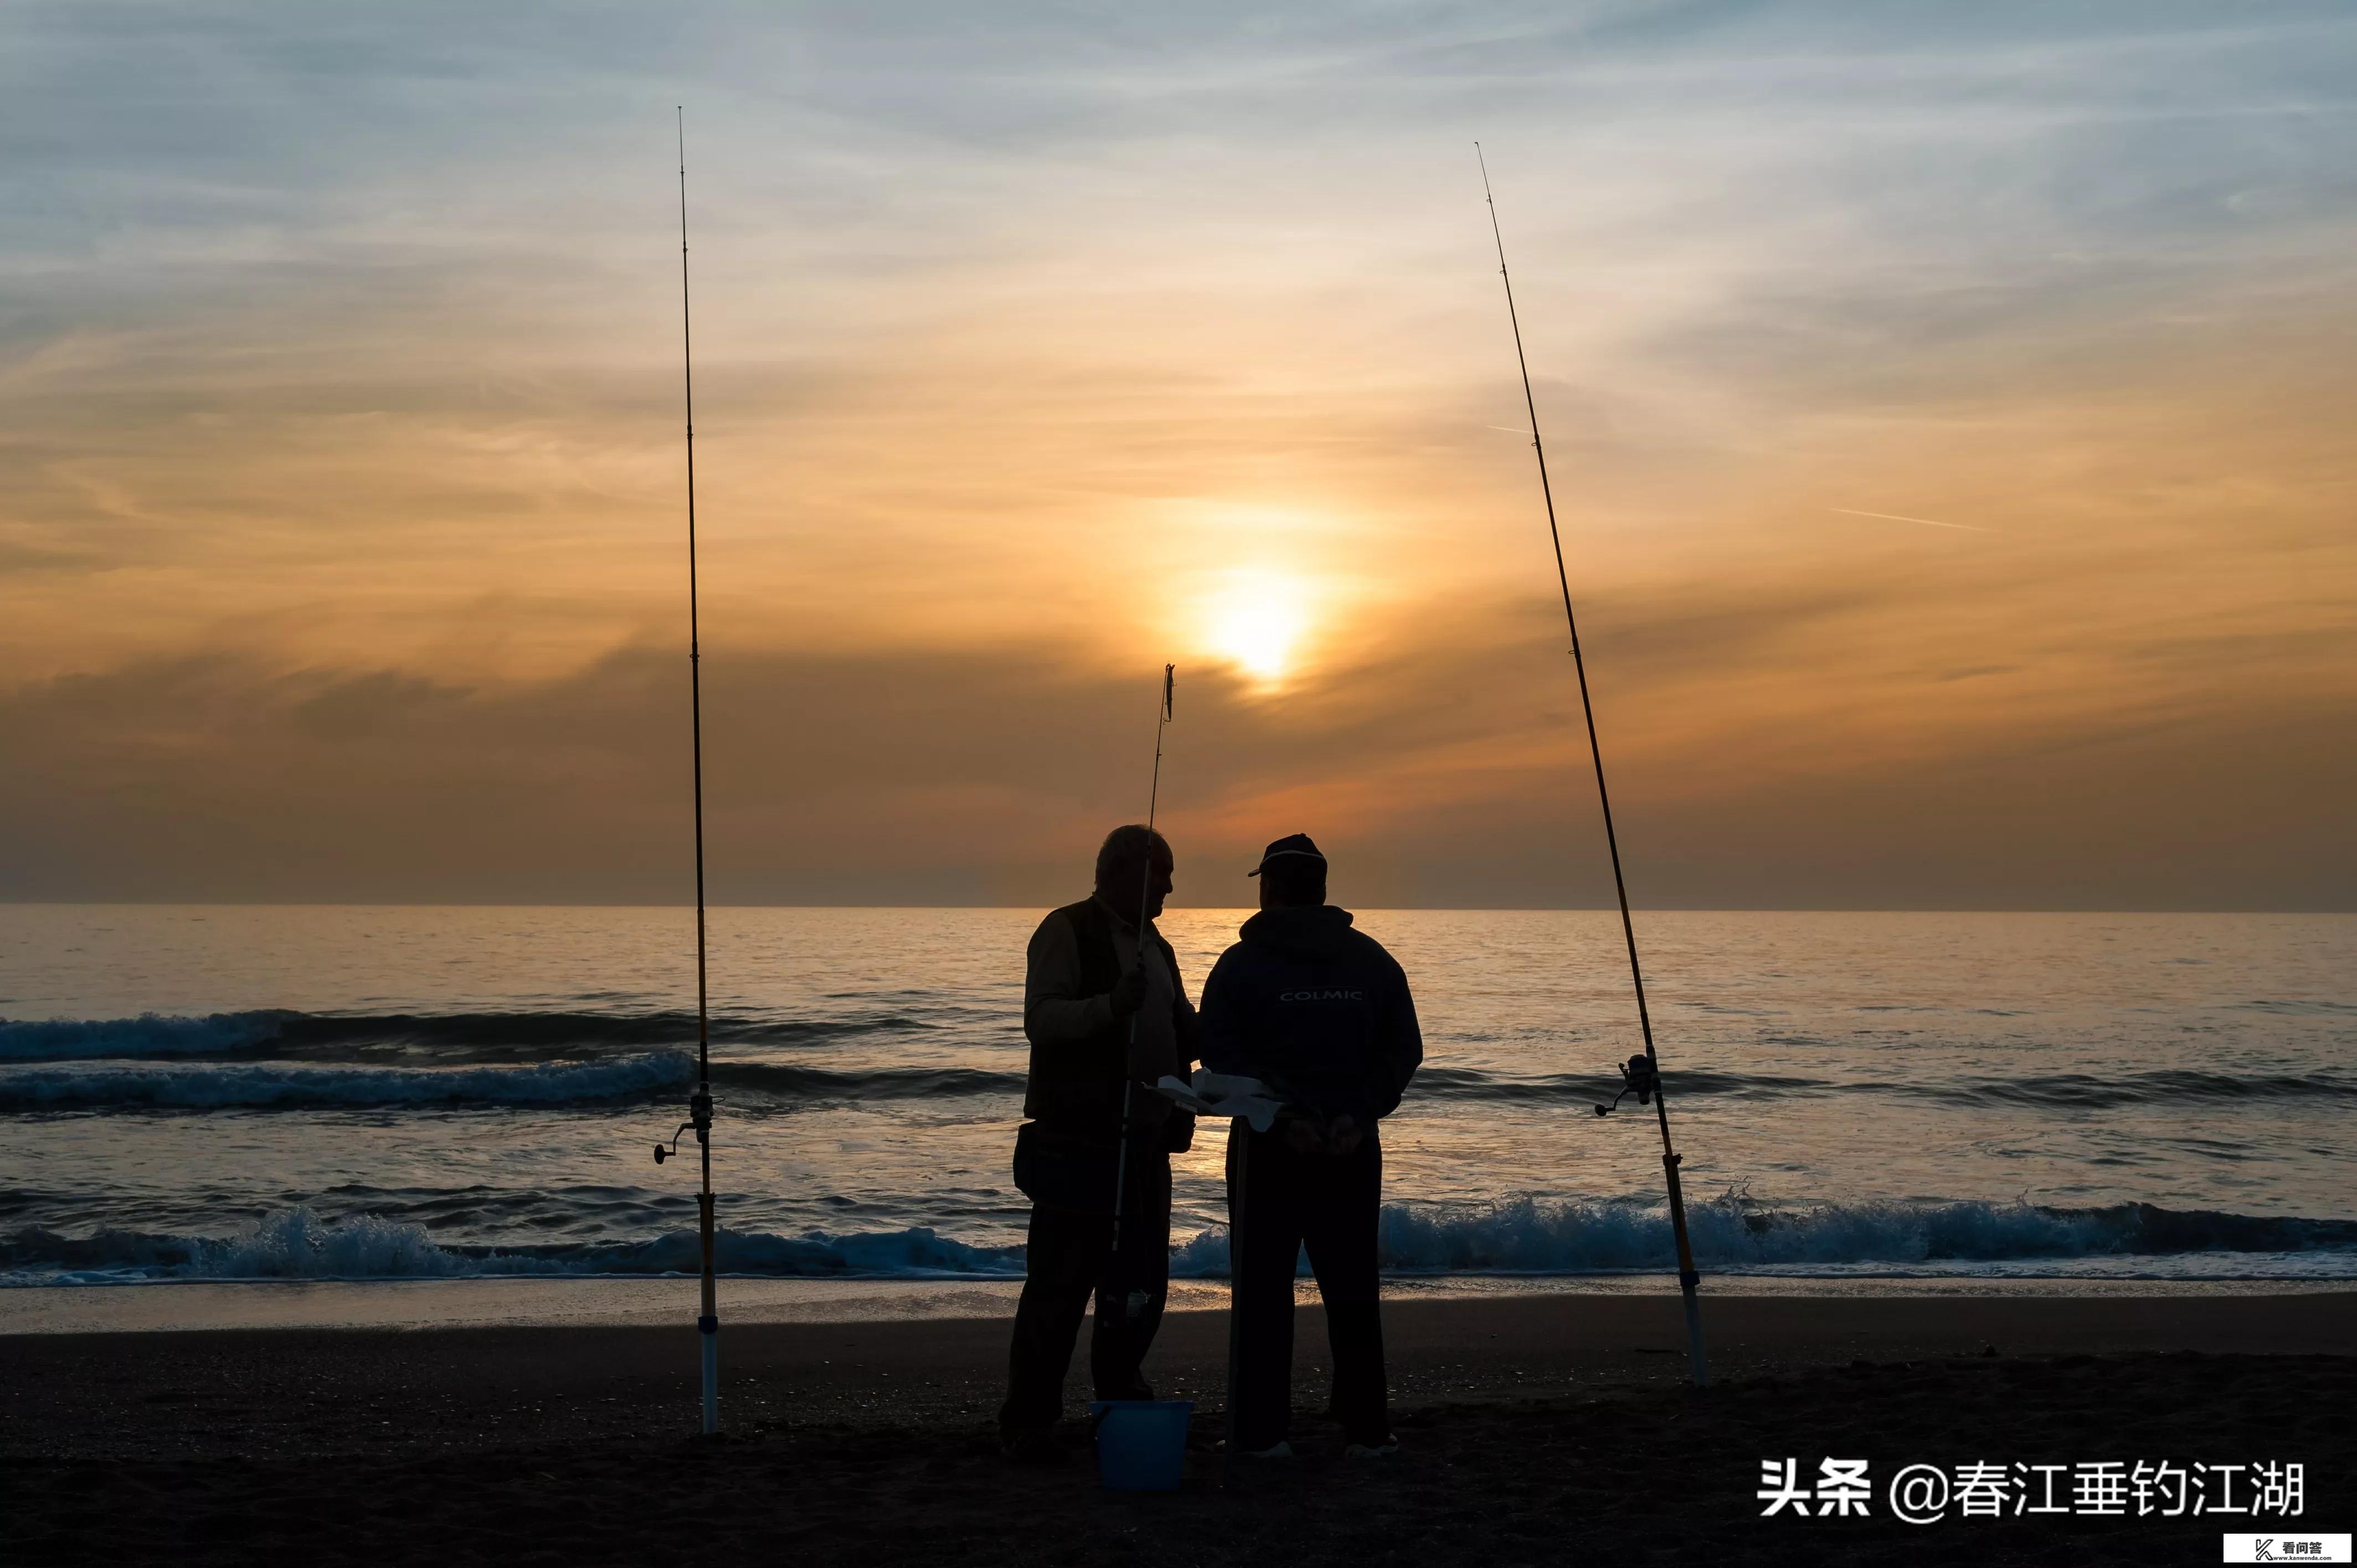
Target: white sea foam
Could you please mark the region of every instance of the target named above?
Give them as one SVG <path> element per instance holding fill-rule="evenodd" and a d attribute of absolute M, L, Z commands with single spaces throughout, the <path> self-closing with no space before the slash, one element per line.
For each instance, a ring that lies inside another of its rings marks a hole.
<path fill-rule="evenodd" d="M 2136 1248 L 2132 1225 L 2109 1211 L 2060 1212 L 2027 1206 L 1971 1202 L 1929 1205 L 1875 1202 L 1815 1206 L 1792 1212 L 1762 1213 L 1731 1200 L 1694 1205 L 1687 1213 L 1690 1242 L 1698 1264 L 1706 1268 L 1772 1264 L 2071 1257 Z M 1628 1204 L 1541 1204 L 1524 1198 L 1470 1213 L 1390 1208 L 1384 1214 L 1383 1248 L 1394 1269 L 1422 1273 L 1590 1271 L 1674 1267 L 1674 1238 L 1665 1209 Z"/>
<path fill-rule="evenodd" d="M 2078 1273 L 2154 1277 L 2357 1277 L 2357 1224 L 2163 1210 L 2138 1205 L 2079 1212 L 1992 1203 L 1833 1205 L 1789 1214 L 1763 1214 L 1730 1198 L 1695 1206 L 1688 1219 L 1696 1262 L 1706 1274 L 1938 1273 L 2000 1277 Z M 630 1240 L 508 1246 L 465 1245 L 437 1240 L 423 1224 L 362 1213 L 331 1220 L 301 1206 L 277 1210 L 226 1237 L 173 1237 L 110 1230 L 80 1240 L 31 1230 L 0 1240 L 0 1282 L 21 1284 L 152 1279 L 440 1278 L 526 1274 L 587 1276 L 687 1274 L 699 1269 L 698 1240 L 685 1230 Z M 1520 1198 L 1480 1208 L 1386 1206 L 1381 1220 L 1383 1266 L 1397 1275 L 1566 1275 L 1670 1272 L 1675 1262 L 1667 1215 L 1637 1204 L 1552 1204 Z M 722 1273 L 765 1277 L 881 1278 L 1015 1277 L 1022 1274 L 1022 1246 L 946 1237 L 929 1226 L 886 1231 L 785 1235 L 721 1230 L 716 1250 Z M 1224 1278 L 1230 1262 L 1227 1230 L 1213 1227 L 1173 1246 L 1170 1271 L 1178 1277 Z"/>
<path fill-rule="evenodd" d="M 689 1274 L 700 1269 L 700 1243 L 693 1232 L 676 1231 L 640 1241 L 474 1248 L 438 1241 L 423 1224 L 361 1214 L 330 1219 L 301 1206 L 274 1211 L 226 1238 L 185 1238 L 108 1230 L 83 1240 L 22 1231 L 0 1243 L 0 1284 L 120 1283 L 142 1280 L 421 1279 L 522 1275 L 581 1276 Z M 914 1227 L 896 1232 L 783 1236 L 719 1231 L 718 1249 L 723 1273 L 779 1277 L 909 1278 L 1021 1275 L 1023 1248 L 971 1244 Z"/>
<path fill-rule="evenodd" d="M 1688 1230 L 1696 1264 L 1706 1273 L 1935 1265 L 1961 1273 L 2095 1259 L 2301 1255 L 2330 1274 L 2357 1272 L 2357 1223 L 2167 1210 L 2141 1205 L 2083 1210 L 2051 1209 L 2020 1203 L 1858 1203 L 1768 1212 L 1731 1197 L 1689 1208 Z M 1674 1238 L 1665 1208 L 1631 1203 L 1547 1203 L 1521 1197 L 1485 1207 L 1386 1205 L 1382 1213 L 1379 1246 L 1386 1271 L 1402 1274 L 1576 1274 L 1675 1269 Z M 1174 1249 L 1173 1271 L 1183 1275 L 1221 1276 L 1229 1269 L 1228 1232 L 1215 1227 Z"/>

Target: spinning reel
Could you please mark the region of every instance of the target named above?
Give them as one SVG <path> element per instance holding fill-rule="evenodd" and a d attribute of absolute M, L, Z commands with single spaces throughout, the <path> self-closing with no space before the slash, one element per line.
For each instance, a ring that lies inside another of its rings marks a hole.
<path fill-rule="evenodd" d="M 1639 1053 L 1619 1067 L 1625 1086 L 1609 1104 L 1597 1104 L 1593 1108 L 1598 1117 L 1608 1116 L 1627 1097 L 1633 1093 L 1641 1106 L 1649 1104 L 1660 1087 L 1653 1057 Z"/>
<path fill-rule="evenodd" d="M 678 1153 L 678 1144 L 680 1135 L 693 1129 L 698 1144 L 706 1144 L 713 1119 L 714 1102 L 708 1091 L 699 1090 L 690 1100 L 691 1120 L 679 1125 L 669 1143 L 658 1142 L 654 1147 L 654 1159 L 659 1165 Z"/>

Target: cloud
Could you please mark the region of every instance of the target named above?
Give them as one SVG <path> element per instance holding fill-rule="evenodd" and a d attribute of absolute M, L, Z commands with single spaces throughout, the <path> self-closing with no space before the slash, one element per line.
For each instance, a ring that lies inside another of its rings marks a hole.
<path fill-rule="evenodd" d="M 23 176 L 0 195 L 0 777 L 6 887 L 16 896 L 677 897 L 682 470 L 672 105 L 689 103 L 697 296 L 698 468 L 719 886 L 732 897 L 1040 898 L 1137 791 L 1135 671 L 1180 660 L 1189 705 L 1172 799 L 1205 857 L 1238 856 L 1282 826 L 1332 822 L 1379 899 L 1595 902 L 1601 895 L 1534 475 L 1510 426 L 1523 414 L 1469 144 L 1490 146 L 1599 711 L 1645 892 L 1675 902 L 2345 902 L 2347 858 L 2318 791 L 2343 779 L 2357 621 L 2350 469 L 2354 19 L 2333 5 L 1895 8 L 1646 5 L 1219 7 L 1090 16 L 1043 7 L 797 10 L 394 4 L 340 12 L 211 0 L 182 6 L 19 5 L 0 25 L 0 141 Z M 1229 682 L 1201 620 L 1206 584 L 1246 568 L 1316 588 L 1304 665 L 1275 696 Z M 1836 516 L 1837 508 L 1975 524 L 1987 534 Z"/>
<path fill-rule="evenodd" d="M 1811 596 L 1673 616 L 1609 601 L 1591 618 L 1591 653 L 1632 886 L 1651 905 L 2345 908 L 2357 846 L 2341 804 L 2357 777 L 2357 750 L 2314 704 L 2279 692 L 2161 714 L 1959 710 L 1949 724 L 1909 728 L 1852 692 L 1803 727 L 1810 744 L 1779 748 L 1727 718 L 1745 694 L 1724 672 L 1805 658 L 1810 638 L 1858 626 L 1859 602 Z M 194 656 L 25 684 L 0 696 L 15 761 L 0 781 L 0 889 L 11 897 L 670 901 L 687 888 L 685 671 L 676 650 L 630 645 L 555 679 L 457 685 L 404 671 L 274 670 L 235 654 Z M 1076 665 L 1055 649 L 819 654 L 706 650 L 708 837 L 715 897 L 738 902 L 1040 902 L 1067 895 L 1104 829 L 1140 811 L 1152 684 Z M 1503 604 L 1383 660 L 1329 672 L 1277 703 L 1214 671 L 1183 671 L 1164 783 L 1166 823 L 1180 847 L 1182 903 L 1242 902 L 1234 875 L 1266 838 L 1307 828 L 1329 843 L 1352 902 L 1592 906 L 1609 899 L 1575 693 L 1543 600 Z"/>

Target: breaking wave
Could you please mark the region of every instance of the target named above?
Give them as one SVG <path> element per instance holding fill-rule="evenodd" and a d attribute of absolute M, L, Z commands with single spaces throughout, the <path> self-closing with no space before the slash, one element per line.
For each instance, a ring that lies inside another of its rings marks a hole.
<path fill-rule="evenodd" d="M 298 1207 L 274 1211 L 237 1234 L 221 1238 L 186 1237 L 113 1230 L 76 1240 L 34 1227 L 0 1240 L 0 1282 L 73 1283 L 145 1280 L 413 1279 L 515 1276 L 691 1275 L 700 1270 L 699 1239 L 688 1230 L 636 1241 L 482 1246 L 439 1241 L 421 1224 L 361 1214 L 331 1220 Z M 790 1237 L 720 1230 L 716 1252 L 720 1272 L 735 1275 L 827 1278 L 1021 1276 L 1023 1247 L 968 1244 L 917 1227 L 894 1232 Z"/>
<path fill-rule="evenodd" d="M 1771 1212 L 1732 1197 L 1696 1206 L 1688 1216 L 1697 1263 L 1706 1274 L 1926 1273 L 2039 1274 L 2101 1262 L 2130 1276 L 2175 1273 L 2198 1277 L 2357 1277 L 2357 1221 L 2173 1210 L 2138 1204 L 2084 1209 L 1967 1201 L 1941 1204 L 1862 1203 Z M 695 1236 L 683 1230 L 647 1239 L 564 1243 L 471 1244 L 436 1239 L 424 1224 L 363 1213 L 333 1219 L 302 1207 L 276 1210 L 226 1237 L 188 1237 L 110 1229 L 79 1239 L 34 1226 L 0 1238 L 0 1283 L 24 1284 L 181 1280 L 460 1278 L 480 1276 L 638 1276 L 694 1273 L 699 1264 Z M 1396 1275 L 1564 1275 L 1670 1272 L 1675 1262 L 1665 1213 L 1639 1204 L 1543 1203 L 1521 1197 L 1479 1209 L 1387 1205 L 1381 1227 L 1383 1268 Z M 829 1278 L 1020 1277 L 1023 1246 L 957 1240 L 925 1227 L 846 1234 L 719 1231 L 718 1268 L 738 1276 Z M 1228 1267 L 1227 1232 L 1214 1227 L 1173 1246 L 1172 1273 L 1183 1277 L 1224 1277 Z"/>
<path fill-rule="evenodd" d="M 2017 1105 L 2064 1109 L 2093 1109 L 2140 1104 L 2209 1102 L 2272 1098 L 2357 1098 L 2357 1077 L 2332 1073 L 2241 1075 L 2179 1070 L 2158 1070 L 2107 1077 L 2064 1073 L 2007 1078 L 1937 1079 L 1920 1080 L 1851 1080 L 1706 1071 L 1666 1072 L 1665 1082 L 1674 1096 L 1723 1096 L 1751 1100 L 1849 1095 L 1893 1096 L 1964 1106 Z M 1425 1069 L 1415 1081 L 1417 1095 L 1444 1099 L 1581 1102 L 1609 1100 L 1619 1085 L 1602 1079 L 1573 1075 L 1502 1078 L 1469 1069 Z"/>
<path fill-rule="evenodd" d="M 452 1104 L 548 1106 L 641 1096 L 661 1090 L 680 1090 L 694 1078 L 694 1060 L 682 1052 L 666 1052 L 606 1061 L 451 1069 L 317 1067 L 296 1064 L 216 1064 L 200 1067 L 120 1062 L 0 1070 L 0 1110 L 120 1108 L 199 1109 Z"/>
<path fill-rule="evenodd" d="M 674 1093 L 689 1080 L 694 1015 L 680 1013 L 504 1012 L 350 1015 L 263 1010 L 203 1015 L 0 1023 L 0 1110 L 109 1107 L 194 1109 L 424 1103 L 550 1105 Z M 1009 1021 L 978 1010 L 942 1009 L 939 1017 L 888 1008 L 821 1018 L 782 1019 L 722 1015 L 712 1023 L 717 1086 L 784 1101 L 947 1098 L 1020 1093 L 1019 1037 Z M 2279 1100 L 2357 1100 L 2357 1074 L 2333 1070 L 2250 1073 L 2158 1069 L 2100 1076 L 2080 1073 L 1858 1079 L 1706 1070 L 1674 1070 L 1666 1079 L 1671 1094 L 1764 1101 L 1870 1095 L 1972 1108 L 2015 1107 L 2069 1111 Z M 1592 1073 L 1518 1075 L 1434 1065 L 1418 1074 L 1414 1093 L 1423 1101 L 1581 1105 L 1608 1100 L 1617 1085 Z M 835 1070 L 786 1060 L 790 1049 L 941 1030 L 1008 1065 Z"/>
<path fill-rule="evenodd" d="M 1992 1265 L 2102 1259 L 2158 1259 L 2195 1254 L 2334 1254 L 2335 1272 L 2357 1273 L 2357 1222 L 2171 1210 L 2137 1203 L 2087 1210 L 1970 1201 L 1938 1204 L 1865 1202 L 1774 1211 L 1732 1196 L 1689 1208 L 1688 1225 L 1694 1254 L 1703 1273 L 1854 1273 L 1946 1265 L 1944 1272 L 1975 1273 Z M 1380 1246 L 1385 1270 L 1395 1274 L 1576 1274 L 1674 1271 L 1676 1252 L 1666 1209 L 1633 1203 L 1543 1202 L 1524 1197 L 1480 1208 L 1387 1205 L 1382 1214 Z M 1215 1228 L 1175 1249 L 1174 1273 L 1225 1275 L 1228 1257 L 1227 1233 Z"/>
<path fill-rule="evenodd" d="M 114 1020 L 0 1021 L 0 1060 L 32 1061 L 106 1058 L 169 1058 L 242 1053 L 290 1058 L 347 1059 L 393 1053 L 457 1062 L 530 1062 L 549 1058 L 694 1045 L 697 1024 L 692 1011 L 616 1013 L 515 1011 L 439 1014 L 336 1015 L 268 1009 L 188 1016 L 149 1014 Z M 785 1020 L 723 1013 L 712 1016 L 709 1033 L 715 1042 L 777 1047 L 837 1042 L 866 1036 L 922 1033 L 963 1022 L 962 1010 L 943 1009 L 951 1016 L 937 1020 L 894 1009 Z"/>
<path fill-rule="evenodd" d="M 512 1067 L 426 1068 L 276 1063 L 195 1064 L 112 1061 L 0 1069 L 0 1111 L 283 1109 L 404 1105 L 559 1106 L 679 1096 L 695 1079 L 694 1058 L 683 1051 L 666 1051 L 627 1057 Z M 716 1064 L 713 1081 L 721 1088 L 790 1102 L 893 1100 L 1022 1093 L 1023 1075 L 958 1068 L 913 1068 L 841 1071 L 775 1063 Z"/>
<path fill-rule="evenodd" d="M 1731 1196 L 1693 1207 L 1687 1218 L 1697 1264 L 1706 1270 L 1873 1264 L 1975 1263 L 2193 1253 L 2357 1251 L 2357 1222 L 2171 1210 L 2140 1203 L 2083 1209 L 1971 1201 L 1929 1204 L 1871 1201 L 1773 1210 Z M 1674 1267 L 1674 1247 L 1666 1210 L 1631 1204 L 1544 1204 L 1522 1198 L 1472 1213 L 1388 1208 L 1383 1214 L 1383 1249 L 1392 1269 L 1414 1273 L 1540 1273 Z"/>
<path fill-rule="evenodd" d="M 131 1018 L 99 1020 L 0 1021 L 0 1060 L 37 1061 L 99 1058 L 171 1058 L 213 1054 L 244 1049 L 274 1037 L 282 1020 L 301 1015 L 271 1011 L 257 1011 L 195 1016 L 177 1016 L 148 1014 Z"/>

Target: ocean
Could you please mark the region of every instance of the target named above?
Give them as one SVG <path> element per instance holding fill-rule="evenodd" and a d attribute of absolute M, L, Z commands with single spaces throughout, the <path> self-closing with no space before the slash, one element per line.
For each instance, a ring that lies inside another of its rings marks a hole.
<path fill-rule="evenodd" d="M 16 906 L 0 906 L 0 1280 L 24 1288 L 179 1281 L 654 1277 L 695 1270 L 694 1163 L 654 1164 L 694 1079 L 693 915 L 676 908 Z M 1707 1280 L 2356 1282 L 2357 916 L 1669 913 L 1638 917 L 1699 1264 Z M 1019 1014 L 1024 947 L 1039 910 L 725 908 L 712 911 L 711 972 L 722 1272 L 768 1279 L 996 1280 L 1019 1275 L 1026 1206 L 1007 1170 L 1026 1064 Z M 1404 962 L 1418 997 L 1427 1058 L 1399 1113 L 1385 1122 L 1384 1265 L 1397 1279 L 1592 1280 L 1659 1276 L 1673 1267 L 1652 1113 L 1593 1114 L 1639 1040 L 1616 917 L 1609 912 L 1364 910 L 1358 921 Z M 1173 1273 L 1210 1280 L 1226 1270 L 1218 1126 L 1178 1161 Z M 1245 911 L 1175 909 L 1162 922 L 1194 992 Z"/>

